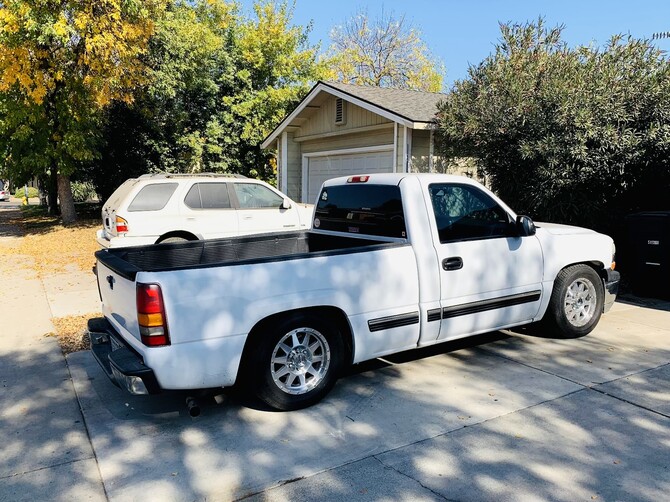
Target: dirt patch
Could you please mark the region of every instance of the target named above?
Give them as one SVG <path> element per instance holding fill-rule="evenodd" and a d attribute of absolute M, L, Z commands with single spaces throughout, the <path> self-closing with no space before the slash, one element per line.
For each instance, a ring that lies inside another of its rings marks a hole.
<path fill-rule="evenodd" d="M 45 215 L 42 210 L 30 208 L 16 213 L 16 216 L 5 219 L 4 224 L 15 228 L 18 235 L 22 233 L 23 237 L 18 245 L 0 247 L 0 255 L 28 255 L 35 259 L 34 267 L 39 277 L 56 272 L 65 272 L 70 271 L 74 268 L 84 271 L 89 271 L 95 260 L 93 255 L 99 248 L 95 236 L 96 231 L 100 226 L 100 219 L 85 219 L 65 228 L 57 217 Z"/>
<path fill-rule="evenodd" d="M 48 334 L 45 336 L 52 336 L 56 337 L 63 353 L 66 354 L 83 350 L 88 350 L 89 346 L 89 338 L 87 332 L 87 323 L 88 319 L 98 316 L 100 313 L 89 313 L 91 314 L 76 315 L 51 319 L 57 332 Z"/>

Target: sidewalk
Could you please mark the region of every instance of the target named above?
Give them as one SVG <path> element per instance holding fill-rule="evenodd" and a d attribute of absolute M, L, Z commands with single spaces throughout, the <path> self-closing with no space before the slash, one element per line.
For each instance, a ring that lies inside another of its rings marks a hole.
<path fill-rule="evenodd" d="M 15 501 L 78 501 L 83 500 L 102 501 L 107 500 L 98 467 L 74 390 L 67 365 L 55 338 L 43 336 L 54 330 L 51 320 L 52 312 L 43 284 L 34 274 L 31 257 L 2 254 L 0 262 L 1 287 L 0 292 L 0 381 L 2 385 L 0 396 L 0 431 L 3 454 L 0 458 L 0 500 Z M 0 249 L 18 246 L 21 238 L 15 227 L 5 224 L 6 220 L 19 214 L 15 206 L 1 205 L 0 210 Z M 57 293 L 53 295 L 58 306 Z"/>

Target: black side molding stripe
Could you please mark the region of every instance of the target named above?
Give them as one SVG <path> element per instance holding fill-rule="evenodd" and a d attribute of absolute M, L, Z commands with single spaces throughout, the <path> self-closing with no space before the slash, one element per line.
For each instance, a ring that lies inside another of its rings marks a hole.
<path fill-rule="evenodd" d="M 436 308 L 438 309 L 434 309 L 428 310 L 427 315 L 427 321 L 430 322 L 437 321 L 441 320 L 441 308 Z"/>
<path fill-rule="evenodd" d="M 419 311 L 413 312 L 369 320 L 368 324 L 370 332 L 379 331 L 419 323 Z"/>
<path fill-rule="evenodd" d="M 507 296 L 447 307 L 442 309 L 442 319 L 450 318 L 503 308 L 521 304 L 534 302 L 539 300 L 541 295 L 541 290 L 534 291 Z"/>

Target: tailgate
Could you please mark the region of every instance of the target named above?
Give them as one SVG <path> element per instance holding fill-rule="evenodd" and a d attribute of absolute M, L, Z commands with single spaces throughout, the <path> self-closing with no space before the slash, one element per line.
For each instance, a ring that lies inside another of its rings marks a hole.
<path fill-rule="evenodd" d="M 119 259 L 105 251 L 100 251 L 96 253 L 97 260 L 97 278 L 102 301 L 102 310 L 105 316 L 113 325 L 126 341 L 135 347 L 141 346 L 139 329 L 137 317 L 136 296 L 136 288 L 133 274 L 130 276 L 114 267 L 114 259 Z"/>

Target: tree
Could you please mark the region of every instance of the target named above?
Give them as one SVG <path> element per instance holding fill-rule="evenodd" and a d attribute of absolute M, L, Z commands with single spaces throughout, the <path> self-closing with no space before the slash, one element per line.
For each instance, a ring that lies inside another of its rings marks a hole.
<path fill-rule="evenodd" d="M 154 19 L 158 18 L 168 0 L 72 0 L 46 1 L 15 0 L 3 3 L 0 12 L 0 104 L 3 116 L 0 125 L 0 144 L 8 170 L 21 178 L 50 173 L 51 179 L 56 179 L 62 219 L 66 225 L 77 219 L 69 179 L 82 165 L 95 157 L 99 136 L 100 112 L 115 101 L 131 102 L 131 90 L 146 78 L 146 68 L 142 58 L 154 28 Z M 55 209 L 53 193 L 49 205 Z"/>
<path fill-rule="evenodd" d="M 254 4 L 253 16 L 248 17 L 239 12 L 236 6 L 223 0 L 195 0 L 175 3 L 157 24 L 147 57 L 151 69 L 149 83 L 135 92 L 132 107 L 117 106 L 111 107 L 105 125 L 105 137 L 115 138 L 102 146 L 100 163 L 105 164 L 105 171 L 114 173 L 118 184 L 126 178 L 148 170 L 174 172 L 219 172 L 238 173 L 272 182 L 275 178 L 271 154 L 260 149 L 261 141 L 309 90 L 311 82 L 320 78 L 322 66 L 317 63 L 317 49 L 307 43 L 308 28 L 291 25 L 292 11 L 286 2 L 259 1 Z M 108 178 L 99 177 L 96 183 L 103 195 L 109 194 Z M 92 168 L 93 176 L 100 169 Z"/>
<path fill-rule="evenodd" d="M 366 11 L 361 11 L 341 25 L 334 28 L 330 35 L 332 42 L 326 62 L 333 79 L 352 84 L 439 92 L 443 89 L 444 65 L 432 55 L 425 43 L 421 40 L 420 33 L 402 16 L 396 19 L 393 15 L 382 12 L 381 16 L 375 19 L 370 19 Z"/>
<path fill-rule="evenodd" d="M 670 183 L 670 64 L 663 54 L 645 40 L 615 36 L 602 49 L 589 46 L 571 49 L 561 39 L 562 27 L 547 29 L 541 19 L 534 23 L 501 26 L 502 37 L 493 54 L 480 64 L 469 69 L 469 78 L 455 84 L 454 89 L 439 106 L 437 138 L 441 154 L 448 158 L 475 157 L 482 173 L 505 200 L 515 201 L 516 209 L 542 219 L 593 226 L 610 231 L 615 220 L 624 213 L 638 209 L 659 209 L 666 203 Z"/>
<path fill-rule="evenodd" d="M 254 3 L 254 17 L 243 20 L 235 36 L 233 45 L 237 60 L 237 70 L 235 74 L 235 92 L 224 98 L 219 120 L 224 135 L 227 170 L 263 179 L 274 183 L 276 175 L 272 154 L 260 149 L 260 143 L 307 93 L 313 83 L 323 77 L 324 66 L 317 62 L 318 47 L 308 45 L 309 27 L 296 26 L 292 25 L 293 10 L 286 1 L 277 4 L 271 1 L 263 0 Z"/>

